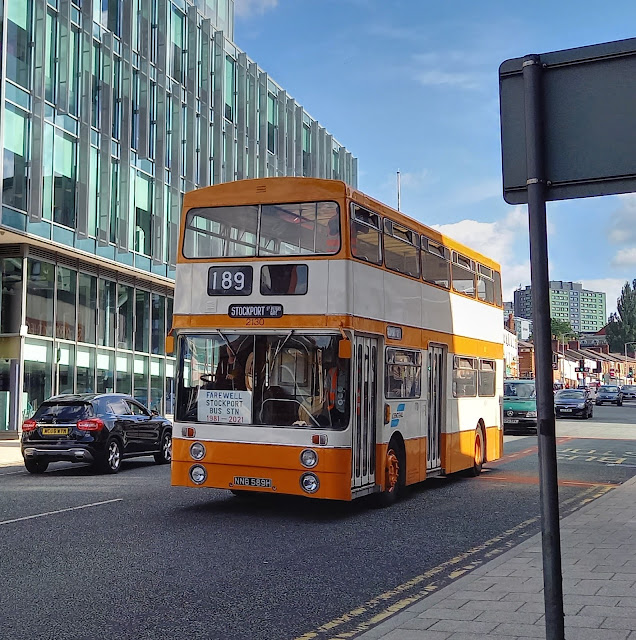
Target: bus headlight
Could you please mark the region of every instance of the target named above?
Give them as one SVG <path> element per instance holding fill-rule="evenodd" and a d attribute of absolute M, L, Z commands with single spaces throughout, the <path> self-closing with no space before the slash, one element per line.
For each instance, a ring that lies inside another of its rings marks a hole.
<path fill-rule="evenodd" d="M 204 467 L 200 465 L 195 465 L 190 468 L 189 473 L 190 477 L 195 484 L 201 484 L 205 481 L 207 477 L 207 473 Z"/>
<path fill-rule="evenodd" d="M 302 488 L 305 492 L 313 494 L 319 489 L 320 484 L 317 476 L 313 473 L 303 473 L 300 480 L 300 484 Z"/>
<path fill-rule="evenodd" d="M 318 462 L 318 455 L 314 450 L 306 449 L 301 452 L 300 457 L 301 464 L 307 468 L 312 468 L 316 466 Z"/>
<path fill-rule="evenodd" d="M 191 457 L 195 460 L 201 460 L 205 457 L 206 451 L 205 447 L 202 443 L 196 442 L 191 445 L 190 449 L 190 453 Z"/>

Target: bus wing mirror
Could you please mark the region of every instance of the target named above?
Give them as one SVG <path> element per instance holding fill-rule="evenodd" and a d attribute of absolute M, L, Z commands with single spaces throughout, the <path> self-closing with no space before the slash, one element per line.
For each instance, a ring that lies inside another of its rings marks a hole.
<path fill-rule="evenodd" d="M 167 335 L 165 341 L 165 349 L 166 355 L 174 355 L 174 336 L 172 335 Z"/>
<path fill-rule="evenodd" d="M 352 359 L 352 342 L 348 339 L 340 339 L 338 346 L 338 354 L 339 358 L 344 359 Z"/>

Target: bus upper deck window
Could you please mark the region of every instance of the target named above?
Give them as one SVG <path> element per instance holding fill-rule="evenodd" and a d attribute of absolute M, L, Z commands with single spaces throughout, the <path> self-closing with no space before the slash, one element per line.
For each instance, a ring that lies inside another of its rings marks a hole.
<path fill-rule="evenodd" d="M 372 212 L 366 210 L 352 203 L 351 208 L 351 223 L 350 227 L 351 239 L 351 252 L 354 257 L 376 264 L 382 264 L 382 259 L 380 229 L 380 216 Z"/>

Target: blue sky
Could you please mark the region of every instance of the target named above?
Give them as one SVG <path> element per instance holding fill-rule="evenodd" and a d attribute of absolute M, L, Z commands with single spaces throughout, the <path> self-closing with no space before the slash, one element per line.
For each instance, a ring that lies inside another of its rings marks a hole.
<path fill-rule="evenodd" d="M 529 4 L 500 1 L 432 0 L 236 0 L 235 43 L 359 159 L 359 188 L 373 197 L 396 207 L 396 170 L 401 171 L 401 210 L 500 261 L 506 300 L 512 300 L 512 290 L 530 283 L 527 208 L 507 205 L 502 198 L 498 81 L 498 66 L 505 59 L 633 37 L 636 14 L 635 0 L 616 0 L 610 2 L 539 0 Z M 585 288 L 607 292 L 607 312 L 615 311 L 615 301 L 625 281 L 636 278 L 636 194 L 548 203 L 550 279 L 582 282 Z"/>

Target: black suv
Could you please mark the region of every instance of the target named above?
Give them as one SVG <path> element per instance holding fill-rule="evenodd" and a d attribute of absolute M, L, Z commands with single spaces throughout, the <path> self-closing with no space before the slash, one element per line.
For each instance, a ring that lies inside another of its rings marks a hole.
<path fill-rule="evenodd" d="M 121 394 L 77 394 L 55 396 L 42 403 L 32 418 L 23 422 L 21 447 L 26 469 L 31 473 L 43 473 L 52 461 L 89 462 L 105 473 L 118 473 L 123 458 L 154 454 L 155 461 L 161 465 L 171 461 L 171 444 L 172 426 L 169 421 L 146 408 L 132 397 Z"/>

